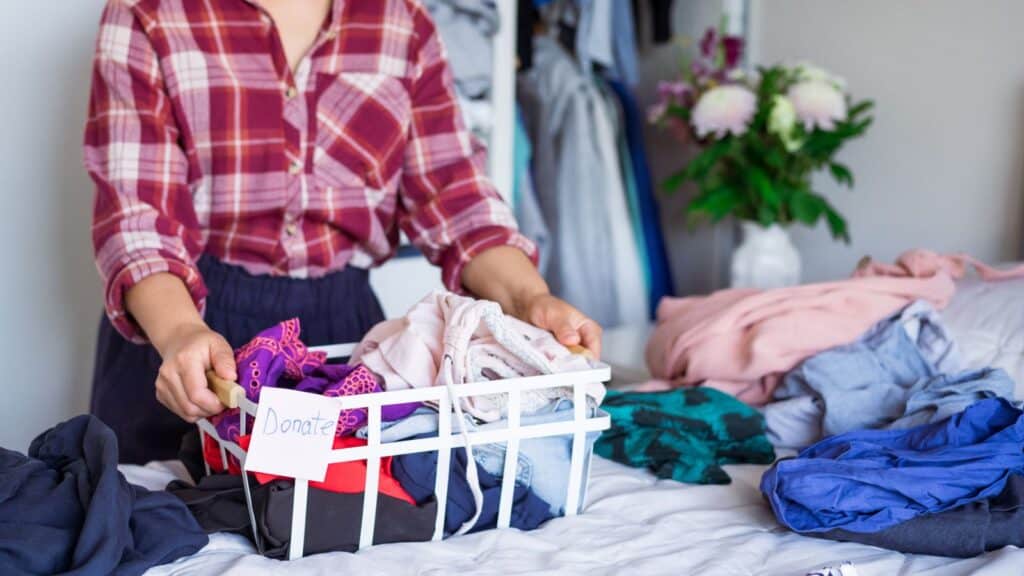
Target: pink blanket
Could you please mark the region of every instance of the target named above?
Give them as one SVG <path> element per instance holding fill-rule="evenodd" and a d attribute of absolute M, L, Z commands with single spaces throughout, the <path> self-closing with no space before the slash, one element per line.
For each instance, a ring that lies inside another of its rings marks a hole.
<path fill-rule="evenodd" d="M 945 308 L 955 291 L 954 279 L 962 277 L 968 264 L 974 265 L 980 277 L 987 280 L 1024 277 L 1024 266 L 1008 270 L 996 270 L 964 255 L 944 256 L 920 250 L 904 253 L 893 266 L 863 261 L 852 279 L 765 291 L 744 289 L 720 291 L 704 297 L 664 298 L 658 307 L 656 328 L 647 346 L 646 359 L 654 380 L 638 388 L 646 390 L 703 384 L 728 392 L 749 404 L 764 404 L 770 400 L 779 376 L 818 352 L 854 341 L 876 323 L 916 300 L 926 300 L 938 309 Z"/>

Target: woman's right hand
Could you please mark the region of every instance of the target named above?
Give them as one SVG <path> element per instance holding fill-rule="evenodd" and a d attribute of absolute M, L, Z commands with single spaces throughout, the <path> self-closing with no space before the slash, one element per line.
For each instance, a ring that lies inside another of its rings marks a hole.
<path fill-rule="evenodd" d="M 208 387 L 205 371 L 212 369 L 222 378 L 235 382 L 237 375 L 233 350 L 224 338 L 201 322 L 190 322 L 176 326 L 164 337 L 158 350 L 163 360 L 155 386 L 157 399 L 165 406 L 186 421 L 192 423 L 199 419 L 214 415 L 225 409 L 217 397 Z"/>

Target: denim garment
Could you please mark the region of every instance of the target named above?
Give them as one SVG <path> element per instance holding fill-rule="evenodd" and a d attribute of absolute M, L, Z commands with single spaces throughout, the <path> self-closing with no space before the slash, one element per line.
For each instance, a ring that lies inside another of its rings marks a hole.
<path fill-rule="evenodd" d="M 1009 479 L 1003 492 L 993 498 L 970 503 L 941 513 L 924 515 L 875 533 L 857 533 L 840 529 L 808 534 L 832 540 L 856 542 L 904 553 L 968 558 L 1008 546 L 1024 546 L 1024 485 L 1024 477 L 1015 474 Z"/>
<path fill-rule="evenodd" d="M 780 523 L 798 532 L 823 532 L 836 529 L 860 533 L 878 532 L 926 514 L 943 512 L 970 503 L 994 498 L 1005 490 L 1009 478 L 1024 473 L 1024 411 L 1002 398 L 993 398 L 980 401 L 946 420 L 905 430 L 865 430 L 831 437 L 811 446 L 792 459 L 780 460 L 763 475 L 760 487 Z"/>
<path fill-rule="evenodd" d="M 1002 370 L 960 371 L 961 361 L 955 344 L 931 306 L 923 302 L 916 302 L 897 315 L 878 324 L 857 342 L 826 351 L 809 358 L 785 376 L 775 393 L 776 402 L 763 408 L 770 438 L 776 446 L 801 448 L 823 437 L 861 429 L 890 427 L 904 428 L 941 420 L 982 399 L 994 397 L 1013 397 L 1014 384 Z"/>
<path fill-rule="evenodd" d="M 567 496 L 572 445 L 572 434 L 566 435 L 527 439 L 520 442 L 516 481 L 530 490 L 549 505 L 551 514 L 557 516 L 564 515 Z M 428 408 L 420 408 L 407 418 L 394 422 L 382 422 L 381 443 L 395 442 L 415 437 L 436 437 L 438 429 L 438 413 Z M 472 447 L 474 459 L 484 471 L 499 478 L 503 477 L 506 448 L 505 443 L 478 444 Z M 521 417 L 521 426 L 526 426 L 572 420 L 574 413 L 572 400 L 557 400 L 539 411 Z M 466 416 L 466 432 L 503 429 L 507 427 L 507 419 L 478 425 L 472 418 Z M 583 464 L 586 469 L 593 444 L 600 433 L 594 432 L 587 435 L 585 450 L 587 457 Z M 365 439 L 367 433 L 364 427 L 355 434 Z M 453 414 L 453 435 L 458 427 Z M 592 407 L 587 417 L 591 417 L 598 411 Z M 581 496 L 584 489 L 581 485 Z"/>

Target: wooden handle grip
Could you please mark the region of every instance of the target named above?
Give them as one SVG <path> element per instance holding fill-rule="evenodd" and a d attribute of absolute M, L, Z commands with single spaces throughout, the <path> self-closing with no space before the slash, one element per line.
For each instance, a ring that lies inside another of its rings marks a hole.
<path fill-rule="evenodd" d="M 229 408 L 238 408 L 240 398 L 244 397 L 244 389 L 236 383 L 219 377 L 213 370 L 208 370 L 206 374 L 208 386 L 218 397 L 222 404 Z"/>
<path fill-rule="evenodd" d="M 579 345 L 571 345 L 566 348 L 572 353 L 578 355 L 582 355 L 587 358 L 593 359 L 593 354 L 587 349 Z"/>

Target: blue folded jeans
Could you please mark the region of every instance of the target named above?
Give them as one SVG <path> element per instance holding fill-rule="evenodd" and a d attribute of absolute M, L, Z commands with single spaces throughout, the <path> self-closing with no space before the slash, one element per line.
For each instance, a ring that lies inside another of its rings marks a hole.
<path fill-rule="evenodd" d="M 552 515 L 563 516 L 567 498 L 573 434 L 546 437 L 525 439 L 520 442 L 516 481 L 550 505 Z M 382 423 L 381 443 L 390 443 L 417 437 L 435 437 L 438 431 L 438 412 L 423 406 L 403 420 Z M 573 402 L 562 398 L 531 414 L 521 416 L 520 422 L 522 427 L 573 420 L 574 415 Z M 472 448 L 474 459 L 478 465 L 492 475 L 499 477 L 503 476 L 505 457 L 507 448 L 505 443 L 475 444 Z M 472 417 L 466 415 L 466 431 L 471 432 L 505 429 L 508 425 L 507 419 L 479 425 Z M 600 433 L 592 432 L 586 435 L 584 470 L 588 469 L 589 459 L 593 445 Z M 357 432 L 357 436 L 365 438 L 367 433 L 365 427 Z M 588 417 L 593 416 L 598 410 L 592 406 L 588 411 Z M 580 503 L 586 484 L 581 483 Z M 457 423 L 453 421 L 453 435 L 458 429 Z"/>

